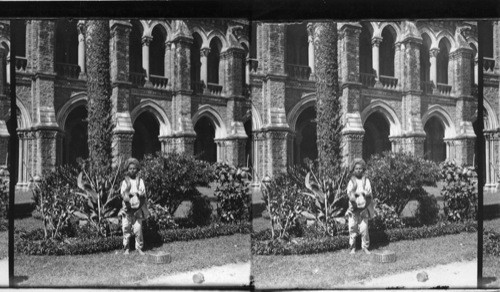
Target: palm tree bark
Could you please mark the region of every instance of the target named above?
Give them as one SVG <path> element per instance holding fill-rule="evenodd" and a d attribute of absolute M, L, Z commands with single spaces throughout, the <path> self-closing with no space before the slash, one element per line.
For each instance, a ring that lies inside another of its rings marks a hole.
<path fill-rule="evenodd" d="M 109 43 L 110 37 L 109 20 L 88 20 L 86 23 L 86 33 L 85 40 L 86 46 L 87 64 L 88 118 L 88 140 L 90 163 L 90 167 L 93 174 L 102 174 L 107 172 L 111 169 L 112 155 L 112 134 L 113 126 L 111 113 L 112 105 L 110 97 L 111 93 L 110 74 Z"/>
<path fill-rule="evenodd" d="M 337 27 L 337 23 L 332 21 L 327 21 L 323 22 L 318 22 L 313 24 L 314 49 L 316 78 L 316 93 L 317 101 L 316 105 L 317 117 L 317 137 L 318 153 L 320 172 L 322 175 L 331 176 L 338 172 L 342 163 L 342 132 L 343 126 L 342 121 L 341 104 L 339 95 L 337 47 L 338 38 Z"/>

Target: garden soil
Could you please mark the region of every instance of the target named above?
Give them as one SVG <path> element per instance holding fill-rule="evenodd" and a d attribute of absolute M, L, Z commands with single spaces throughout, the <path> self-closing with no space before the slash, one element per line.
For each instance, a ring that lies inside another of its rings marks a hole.
<path fill-rule="evenodd" d="M 242 263 L 234 263 L 221 266 L 216 266 L 204 269 L 163 276 L 154 279 L 150 279 L 136 284 L 143 286 L 249 286 L 250 282 L 250 270 L 251 266 L 250 262 L 244 262 Z M 204 282 L 199 284 L 194 283 L 193 276 L 199 273 L 203 274 Z"/>
<path fill-rule="evenodd" d="M 442 288 L 446 287 L 453 288 L 477 288 L 477 261 L 462 261 L 464 262 L 459 262 L 416 270 L 397 274 L 390 275 L 358 282 L 344 284 L 343 287 L 348 288 L 433 288 L 438 287 Z M 417 274 L 421 272 L 426 272 L 428 275 L 428 280 L 424 282 L 419 282 L 417 279 Z"/>

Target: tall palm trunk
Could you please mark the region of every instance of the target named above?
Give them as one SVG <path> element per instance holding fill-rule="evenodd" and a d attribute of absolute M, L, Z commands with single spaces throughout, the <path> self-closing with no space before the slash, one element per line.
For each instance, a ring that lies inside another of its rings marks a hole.
<path fill-rule="evenodd" d="M 89 155 L 91 163 L 90 167 L 91 173 L 96 175 L 106 173 L 111 169 L 112 155 L 112 134 L 113 126 L 111 112 L 112 107 L 111 100 L 110 68 L 109 51 L 110 29 L 108 20 L 88 20 L 86 23 L 86 32 L 85 41 L 86 45 L 88 105 L 88 137 Z"/>
<path fill-rule="evenodd" d="M 320 171 L 321 175 L 331 176 L 338 172 L 342 162 L 342 118 L 340 98 L 338 92 L 338 70 L 337 49 L 338 35 L 336 22 L 328 21 L 324 22 L 318 22 L 313 24 L 314 49 L 315 54 L 316 88 L 316 93 L 317 101 L 316 105 L 317 117 L 317 139 L 319 163 Z"/>

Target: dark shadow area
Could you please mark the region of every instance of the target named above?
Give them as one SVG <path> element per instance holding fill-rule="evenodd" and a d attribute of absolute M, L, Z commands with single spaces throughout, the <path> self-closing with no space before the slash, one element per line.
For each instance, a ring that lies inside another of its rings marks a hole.
<path fill-rule="evenodd" d="M 14 210 L 13 215 L 14 213 L 14 219 L 18 219 L 27 218 L 32 216 L 32 212 L 34 211 L 36 206 L 35 205 L 34 203 L 24 203 L 22 204 L 18 204 L 14 205 Z"/>
<path fill-rule="evenodd" d="M 387 234 L 383 231 L 375 231 L 371 230 L 369 231 L 370 239 L 370 250 L 380 249 L 381 248 L 386 247 L 389 245 L 390 241 Z M 362 247 L 361 246 L 361 238 L 359 235 L 357 239 L 356 246 Z"/>
<path fill-rule="evenodd" d="M 491 205 L 484 205 L 483 208 L 483 218 L 484 220 L 488 220 L 498 218 L 500 217 L 500 205 L 498 204 L 495 204 Z"/>
<path fill-rule="evenodd" d="M 495 277 L 484 277 L 480 279 L 479 278 L 478 284 L 478 288 L 488 288 L 484 286 L 486 285 L 496 281 L 498 279 Z"/>
<path fill-rule="evenodd" d="M 265 203 L 263 202 L 259 202 L 261 203 L 256 203 L 252 204 L 252 218 L 258 218 L 262 217 L 262 213 L 266 208 Z"/>
<path fill-rule="evenodd" d="M 10 282 L 11 286 L 15 286 L 14 287 L 23 282 L 27 280 L 28 278 L 28 276 L 14 276 L 14 277 L 10 279 Z"/>

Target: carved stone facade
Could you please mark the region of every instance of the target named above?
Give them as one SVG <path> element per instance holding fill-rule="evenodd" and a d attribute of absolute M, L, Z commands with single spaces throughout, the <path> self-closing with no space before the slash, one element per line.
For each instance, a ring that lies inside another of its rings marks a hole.
<path fill-rule="evenodd" d="M 249 22 L 244 20 L 122 20 L 109 20 L 110 38 L 110 71 L 112 86 L 113 115 L 115 124 L 113 135 L 113 154 L 115 159 L 136 156 L 140 158 L 145 154 L 157 151 L 174 151 L 197 155 L 203 152 L 206 143 L 217 149 L 218 154 L 212 161 L 224 161 L 237 165 L 245 165 L 248 157 L 248 135 L 243 125 L 250 122 L 251 101 L 243 93 L 246 86 L 244 62 L 249 48 Z M 0 23 L 0 40 L 8 45 L 9 29 L 13 29 L 25 50 L 17 53 L 10 64 L 16 66 L 17 102 L 18 109 L 19 164 L 15 170 L 18 174 L 18 188 L 26 189 L 31 178 L 57 165 L 75 162 L 76 157 L 85 156 L 86 140 L 86 75 L 85 60 L 92 56 L 86 56 L 84 42 L 85 20 L 42 20 L 28 20 L 19 25 L 6 21 Z M 6 123 L 9 117 L 8 100 L 3 82 L 0 89 L 0 165 L 5 161 L 8 137 Z M 220 44 L 219 55 L 209 55 L 205 68 L 198 66 L 204 57 L 201 51 L 210 47 L 212 42 Z M 210 85 L 200 83 L 200 70 L 219 75 L 219 81 Z M 206 123 L 205 128 L 214 129 L 214 136 L 207 132 L 196 132 L 198 123 Z M 0 45 L 0 65 L 9 52 Z M 195 152 L 196 142 L 202 147 Z M 207 90 L 198 90 L 199 83 Z M 8 71 L 4 66 L 0 74 Z"/>
<path fill-rule="evenodd" d="M 475 66 L 473 61 L 477 56 L 477 23 L 460 21 L 398 21 L 394 22 L 358 22 L 338 23 L 339 93 L 341 97 L 344 123 L 344 156 L 347 163 L 358 157 L 368 158 L 372 154 L 387 150 L 408 152 L 437 161 L 454 160 L 458 163 L 472 165 L 474 158 L 475 133 L 473 127 L 478 96 L 473 94 Z M 307 152 L 308 147 L 316 147 L 316 141 L 304 139 L 315 127 L 315 115 L 310 114 L 315 102 L 314 52 L 309 45 L 315 38 L 310 21 L 290 23 L 275 23 L 258 22 L 254 24 L 256 51 L 252 57 L 253 67 L 250 73 L 253 110 L 255 161 L 256 177 L 261 179 L 285 170 L 288 165 L 302 163 L 296 159 L 315 154 Z"/>

